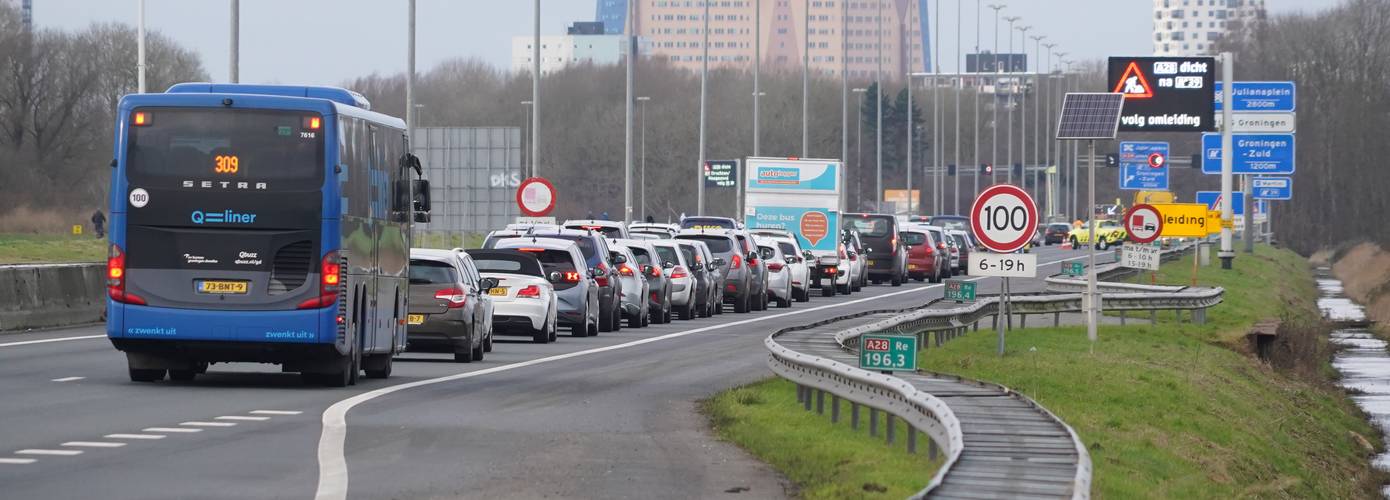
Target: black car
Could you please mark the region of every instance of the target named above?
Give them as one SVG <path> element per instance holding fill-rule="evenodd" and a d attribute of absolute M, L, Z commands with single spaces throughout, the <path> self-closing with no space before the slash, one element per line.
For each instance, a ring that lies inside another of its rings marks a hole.
<path fill-rule="evenodd" d="M 1043 230 L 1043 241 L 1044 245 L 1060 244 L 1065 242 L 1072 227 L 1069 223 L 1048 223 Z"/>
<path fill-rule="evenodd" d="M 867 258 L 866 267 L 868 278 L 875 283 L 889 282 L 894 286 L 900 286 L 906 280 L 907 268 L 907 253 L 905 245 L 898 239 L 899 225 L 896 216 L 885 214 L 857 213 L 846 213 L 842 218 L 844 229 L 857 232 L 863 245 L 864 254 L 863 258 Z"/>
<path fill-rule="evenodd" d="M 621 329 L 622 312 L 621 303 L 622 291 L 617 265 L 612 262 L 610 245 L 602 233 L 590 230 L 559 229 L 553 226 L 545 227 L 539 226 L 524 230 L 512 231 L 495 231 L 487 236 L 483 248 L 494 249 L 498 240 L 513 238 L 550 238 L 574 241 L 579 247 L 599 288 L 599 332 L 609 332 Z"/>

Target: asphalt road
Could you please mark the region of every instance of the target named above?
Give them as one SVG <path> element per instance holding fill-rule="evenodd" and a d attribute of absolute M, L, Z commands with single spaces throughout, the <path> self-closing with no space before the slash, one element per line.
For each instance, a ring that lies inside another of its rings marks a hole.
<path fill-rule="evenodd" d="M 542 345 L 503 340 L 482 363 L 456 364 L 449 355 L 408 353 L 397 360 L 393 377 L 339 389 L 302 386 L 298 375 L 277 373 L 272 365 L 216 365 L 194 382 L 131 383 L 126 376 L 124 356 L 109 345 L 100 326 L 0 336 L 0 498 L 174 499 L 179 498 L 505 498 L 782 498 L 791 486 L 769 468 L 730 445 L 712 438 L 696 402 L 724 389 L 770 376 L 762 341 L 772 330 L 863 310 L 912 307 L 941 296 L 941 286 L 914 283 L 901 287 L 873 286 L 851 296 L 817 297 L 792 308 L 685 321 L 579 339 L 562 336 L 557 343 Z M 1039 248 L 1040 277 L 1057 272 L 1059 260 L 1084 256 L 1084 251 Z M 1041 279 L 1014 279 L 1014 292 L 1041 291 Z M 979 281 L 981 294 L 998 291 L 997 278 L 967 278 Z"/>

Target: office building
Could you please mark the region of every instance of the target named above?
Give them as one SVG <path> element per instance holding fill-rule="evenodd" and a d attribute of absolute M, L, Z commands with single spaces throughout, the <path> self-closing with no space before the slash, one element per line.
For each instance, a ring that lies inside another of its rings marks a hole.
<path fill-rule="evenodd" d="M 1193 56 L 1214 54 L 1218 41 L 1233 33 L 1239 33 L 1242 27 L 1265 18 L 1264 0 L 1153 0 L 1154 7 L 1153 52 L 1154 56 Z"/>

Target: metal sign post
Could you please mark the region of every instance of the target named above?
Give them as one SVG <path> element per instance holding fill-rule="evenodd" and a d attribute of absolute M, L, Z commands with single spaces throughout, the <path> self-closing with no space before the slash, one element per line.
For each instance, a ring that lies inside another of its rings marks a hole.
<path fill-rule="evenodd" d="M 987 189 L 973 202 L 970 214 L 971 227 L 983 246 L 996 253 L 972 252 L 969 257 L 968 267 L 974 275 L 1004 277 L 996 323 L 998 338 L 998 354 L 1002 356 L 1005 351 L 1005 324 L 1009 316 L 1009 276 L 1031 277 L 1036 275 L 1036 256 L 1031 254 L 1015 254 L 1030 242 L 1039 219 L 1036 204 L 1026 190 L 1010 184 L 998 184 Z"/>

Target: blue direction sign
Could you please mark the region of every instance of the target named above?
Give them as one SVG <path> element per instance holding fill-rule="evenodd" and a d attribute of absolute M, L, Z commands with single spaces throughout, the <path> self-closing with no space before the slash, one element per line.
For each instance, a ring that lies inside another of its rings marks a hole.
<path fill-rule="evenodd" d="M 1234 112 L 1293 112 L 1296 106 L 1295 83 L 1290 81 L 1280 81 L 1278 82 L 1234 82 L 1232 107 Z M 1214 109 L 1219 113 L 1222 109 L 1222 82 L 1216 81 L 1215 88 Z"/>
<path fill-rule="evenodd" d="M 1295 170 L 1295 134 L 1233 134 L 1233 174 L 1293 174 Z M 1204 174 L 1221 174 L 1221 135 L 1216 133 L 1205 133 L 1202 137 L 1203 154 L 1202 169 Z"/>
<path fill-rule="evenodd" d="M 1290 200 L 1292 197 L 1292 179 L 1289 177 L 1258 177 L 1252 179 L 1252 194 L 1254 199 L 1261 200 Z"/>
<path fill-rule="evenodd" d="M 1151 190 L 1166 191 L 1169 187 L 1168 164 L 1169 143 L 1165 142 L 1139 142 L 1121 142 L 1118 157 L 1120 168 L 1120 190 Z"/>
<path fill-rule="evenodd" d="M 1219 202 L 1221 194 L 1221 191 L 1198 191 L 1196 194 L 1196 201 L 1207 205 L 1209 210 L 1220 210 Z M 1237 191 L 1233 193 L 1233 208 L 1234 216 L 1244 216 L 1244 192 Z"/>

